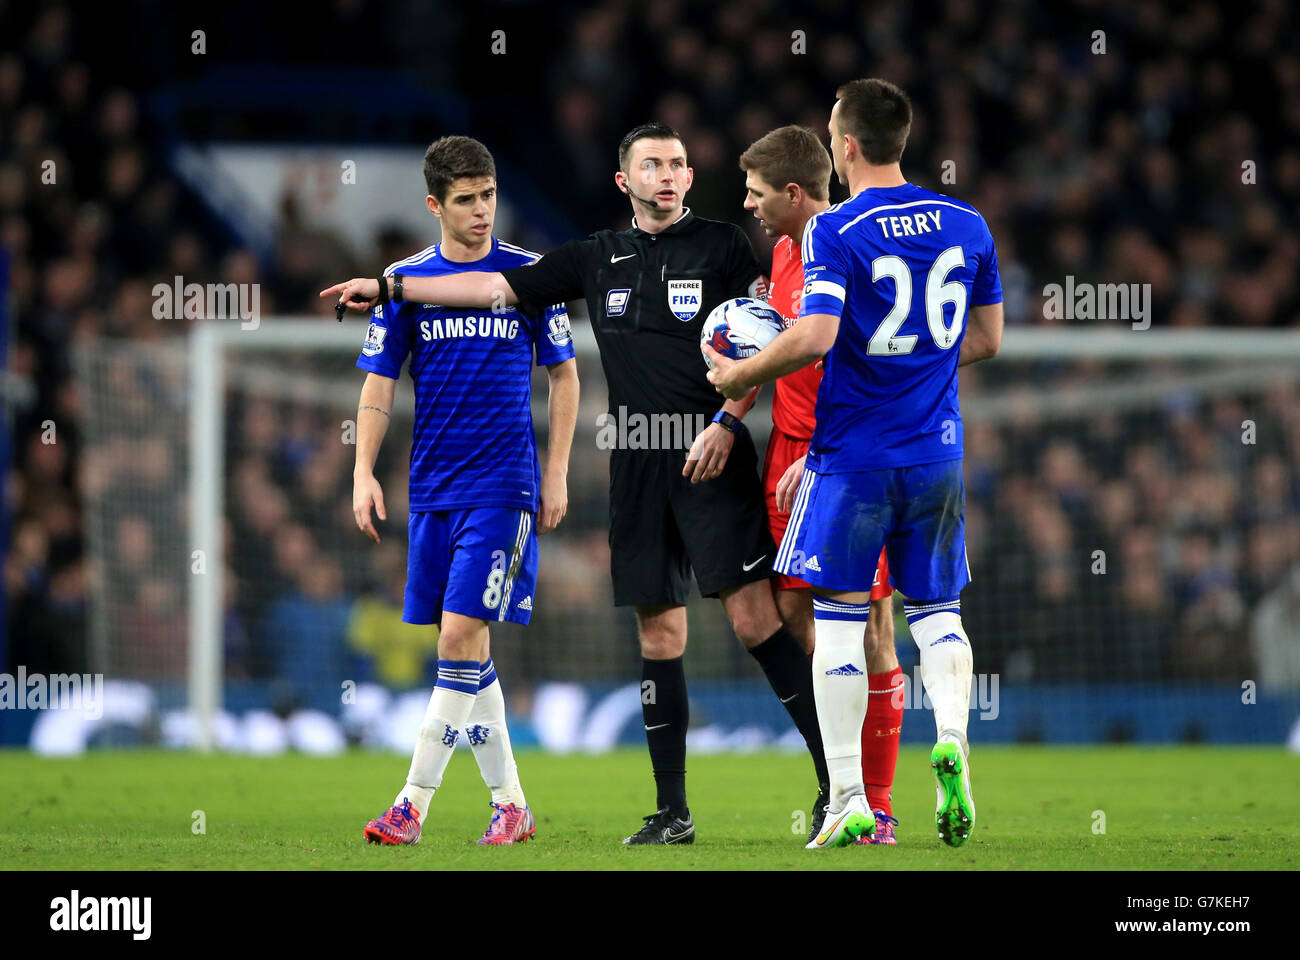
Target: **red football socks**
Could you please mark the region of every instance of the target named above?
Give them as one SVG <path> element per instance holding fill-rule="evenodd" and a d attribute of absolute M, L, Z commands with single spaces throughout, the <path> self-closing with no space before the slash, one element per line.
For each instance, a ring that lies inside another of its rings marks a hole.
<path fill-rule="evenodd" d="M 870 807 L 892 815 L 890 796 L 895 773 L 903 715 L 903 674 L 900 666 L 887 673 L 869 674 L 869 695 L 867 712 L 861 735 L 863 778 Z"/>

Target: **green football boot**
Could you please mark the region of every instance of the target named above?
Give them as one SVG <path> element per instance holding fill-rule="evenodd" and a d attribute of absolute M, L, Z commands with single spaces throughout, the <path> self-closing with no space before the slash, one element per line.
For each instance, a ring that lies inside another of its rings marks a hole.
<path fill-rule="evenodd" d="M 949 846 L 959 847 L 968 839 L 975 823 L 976 814 L 970 782 L 968 756 L 959 742 L 945 740 L 937 743 L 932 750 L 930 763 L 936 777 L 937 803 L 935 818 L 940 839 Z"/>

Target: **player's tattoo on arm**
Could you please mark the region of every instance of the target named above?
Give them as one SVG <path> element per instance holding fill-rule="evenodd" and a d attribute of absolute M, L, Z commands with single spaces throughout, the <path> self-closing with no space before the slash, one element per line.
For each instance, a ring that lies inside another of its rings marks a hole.
<path fill-rule="evenodd" d="M 389 411 L 373 405 L 363 405 L 359 407 L 359 412 L 362 410 L 374 410 L 391 419 L 391 416 Z"/>

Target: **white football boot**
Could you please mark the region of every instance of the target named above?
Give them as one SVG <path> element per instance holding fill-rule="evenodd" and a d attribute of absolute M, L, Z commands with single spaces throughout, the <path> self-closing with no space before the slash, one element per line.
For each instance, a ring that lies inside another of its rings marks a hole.
<path fill-rule="evenodd" d="M 875 818 L 864 794 L 859 794 L 850 798 L 842 810 L 836 811 L 828 809 L 822 830 L 806 845 L 805 849 L 818 850 L 847 846 L 854 843 L 859 836 L 873 835 L 875 827 Z"/>

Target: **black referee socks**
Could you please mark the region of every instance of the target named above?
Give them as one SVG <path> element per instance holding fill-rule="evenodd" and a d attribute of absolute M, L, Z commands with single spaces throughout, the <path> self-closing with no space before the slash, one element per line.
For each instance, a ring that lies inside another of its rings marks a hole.
<path fill-rule="evenodd" d="M 673 816 L 683 818 L 687 816 L 685 781 L 686 738 L 689 721 L 689 706 L 682 657 L 669 660 L 642 659 L 642 705 L 644 726 L 657 788 L 658 808 L 667 808 Z"/>
<path fill-rule="evenodd" d="M 783 625 L 776 633 L 749 651 L 761 666 L 772 688 L 785 707 L 805 741 L 813 759 L 819 784 L 829 784 L 829 776 L 815 704 L 811 663 L 790 630 Z"/>

